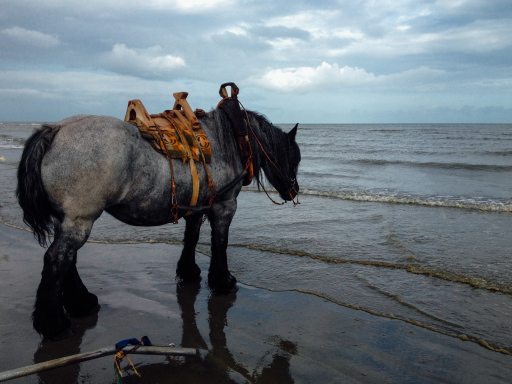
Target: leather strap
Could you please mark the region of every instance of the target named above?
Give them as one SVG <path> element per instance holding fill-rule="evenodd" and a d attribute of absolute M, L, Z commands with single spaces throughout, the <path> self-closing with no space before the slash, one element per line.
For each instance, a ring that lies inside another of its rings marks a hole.
<path fill-rule="evenodd" d="M 221 85 L 219 93 L 223 98 L 218 104 L 217 108 L 222 109 L 227 115 L 234 133 L 237 139 L 242 156 L 242 160 L 244 168 L 247 172 L 243 184 L 244 186 L 248 185 L 252 182 L 253 172 L 252 151 L 248 134 L 248 128 L 237 97 L 239 90 L 235 83 L 226 83 Z M 231 97 L 229 97 L 225 87 L 227 86 L 231 86 Z"/>
<path fill-rule="evenodd" d="M 192 197 L 191 196 L 190 206 L 196 206 L 199 194 L 199 188 L 200 184 L 196 165 L 192 157 L 192 152 L 185 137 L 184 137 L 179 127 L 176 132 L 180 138 L 185 151 L 187 152 L 187 156 L 189 159 L 193 188 Z M 192 126 L 185 116 L 183 116 L 181 112 L 177 111 L 174 114 L 182 125 L 187 128 L 192 132 L 193 132 Z M 162 115 L 169 121 L 173 124 L 175 124 L 171 117 L 164 112 Z M 192 211 L 188 211 L 185 216 L 192 214 Z"/>

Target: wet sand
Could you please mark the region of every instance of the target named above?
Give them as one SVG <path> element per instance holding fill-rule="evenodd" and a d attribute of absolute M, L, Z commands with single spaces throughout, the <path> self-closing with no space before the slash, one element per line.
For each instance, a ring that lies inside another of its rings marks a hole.
<path fill-rule="evenodd" d="M 98 295 L 102 307 L 97 316 L 74 320 L 74 335 L 58 342 L 42 340 L 32 328 L 30 317 L 35 293 L 39 280 L 44 253 L 30 233 L 0 223 L 0 372 L 56 358 L 109 346 L 123 339 L 148 335 L 154 344 L 174 343 L 178 346 L 199 348 L 199 356 L 168 360 L 161 356 L 133 356 L 132 360 L 142 377 L 137 377 L 127 361 L 123 361 L 124 383 L 345 383 L 508 383 L 512 374 L 512 357 L 485 349 L 476 344 L 436 333 L 398 320 L 380 317 L 338 305 L 320 297 L 297 292 L 274 292 L 240 284 L 238 293 L 225 296 L 211 296 L 205 285 L 209 257 L 198 253 L 197 260 L 203 272 L 203 282 L 179 290 L 174 280 L 176 263 L 182 247 L 168 244 L 110 244 L 88 243 L 79 251 L 78 269 L 90 291 Z M 14 380 L 13 383 L 114 383 L 113 356 Z"/>

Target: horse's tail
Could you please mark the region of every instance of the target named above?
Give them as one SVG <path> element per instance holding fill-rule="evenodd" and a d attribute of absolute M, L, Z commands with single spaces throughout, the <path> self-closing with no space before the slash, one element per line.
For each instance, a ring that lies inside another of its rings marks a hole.
<path fill-rule="evenodd" d="M 59 128 L 58 126 L 43 125 L 26 141 L 24 150 L 19 164 L 18 173 L 18 182 L 16 193 L 18 201 L 23 211 L 23 220 L 33 231 L 35 237 L 42 247 L 47 244 L 47 237 L 53 233 L 53 218 L 55 214 L 52 208 L 46 191 L 42 181 L 41 168 L 42 160 Z"/>

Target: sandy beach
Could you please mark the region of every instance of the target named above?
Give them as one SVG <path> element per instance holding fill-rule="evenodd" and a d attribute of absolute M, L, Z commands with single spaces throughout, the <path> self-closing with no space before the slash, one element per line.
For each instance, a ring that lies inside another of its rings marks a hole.
<path fill-rule="evenodd" d="M 80 252 L 78 266 L 89 289 L 98 295 L 102 307 L 97 316 L 74 321 L 74 335 L 62 341 L 53 342 L 41 339 L 32 328 L 30 317 L 34 296 L 39 281 L 43 252 L 29 232 L 0 224 L 0 326 L 2 337 L 0 352 L 0 372 L 56 358 L 109 346 L 123 339 L 148 335 L 154 343 L 199 348 L 199 356 L 170 360 L 163 357 L 133 355 L 132 360 L 142 377 L 138 378 L 127 362 L 123 362 L 125 383 L 246 383 L 341 383 L 350 382 L 373 383 L 507 383 L 512 373 L 510 356 L 490 351 L 476 344 L 436 333 L 398 320 L 384 318 L 341 306 L 319 297 L 298 292 L 273 292 L 241 284 L 238 293 L 227 296 L 211 296 L 204 282 L 178 290 L 174 280 L 174 269 L 180 253 L 180 246 L 164 244 L 109 244 L 87 243 Z M 11 381 L 19 383 L 114 383 L 113 357 L 103 358 Z M 203 271 L 207 270 L 209 258 L 199 253 L 197 262 Z"/>

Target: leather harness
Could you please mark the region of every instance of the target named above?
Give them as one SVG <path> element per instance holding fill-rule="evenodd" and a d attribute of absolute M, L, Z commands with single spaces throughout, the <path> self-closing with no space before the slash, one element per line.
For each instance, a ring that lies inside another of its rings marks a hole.
<path fill-rule="evenodd" d="M 253 156 L 248 134 L 247 126 L 237 97 L 239 90 L 235 83 L 223 83 L 220 88 L 219 93 L 222 99 L 217 106 L 217 108 L 222 109 L 228 115 L 233 131 L 238 142 L 247 175 L 245 176 L 243 185 L 246 186 L 252 182 L 253 174 Z M 231 97 L 229 97 L 225 86 L 231 86 Z"/>
<path fill-rule="evenodd" d="M 172 211 L 174 222 L 178 223 L 178 210 L 186 211 L 185 216 L 195 213 L 205 214 L 205 220 L 215 198 L 223 195 L 233 188 L 243 179 L 243 186 L 248 185 L 252 182 L 253 174 L 253 156 L 245 120 L 237 96 L 240 89 L 233 83 L 226 83 L 221 85 L 219 93 L 223 98 L 217 107 L 226 113 L 240 148 L 244 168 L 243 172 L 227 185 L 217 192 L 207 166 L 208 154 L 205 150 L 205 140 L 207 144 L 207 149 L 211 150 L 207 138 L 199 133 L 200 127 L 197 117 L 204 115 L 204 111 L 199 109 L 193 112 L 186 99 L 189 93 L 184 92 L 174 93 L 175 102 L 172 110 L 168 110 L 156 115 L 149 115 L 140 100 L 129 100 L 125 121 L 129 122 L 138 127 L 143 137 L 147 139 L 157 139 L 158 144 L 152 143 L 155 149 L 167 156 L 171 171 L 171 191 Z M 179 139 L 183 162 L 189 160 L 193 187 L 193 192 L 189 206 L 179 205 L 176 199 L 176 187 L 174 175 L 174 168 L 171 154 L 165 141 L 169 141 L 167 133 L 170 128 Z M 199 191 L 199 180 L 195 160 L 201 160 L 208 179 L 208 185 L 210 192 L 209 206 L 197 206 Z M 186 136 L 190 136 L 191 131 L 197 142 L 190 146 Z M 227 93 L 226 86 L 231 86 L 231 98 Z"/>

